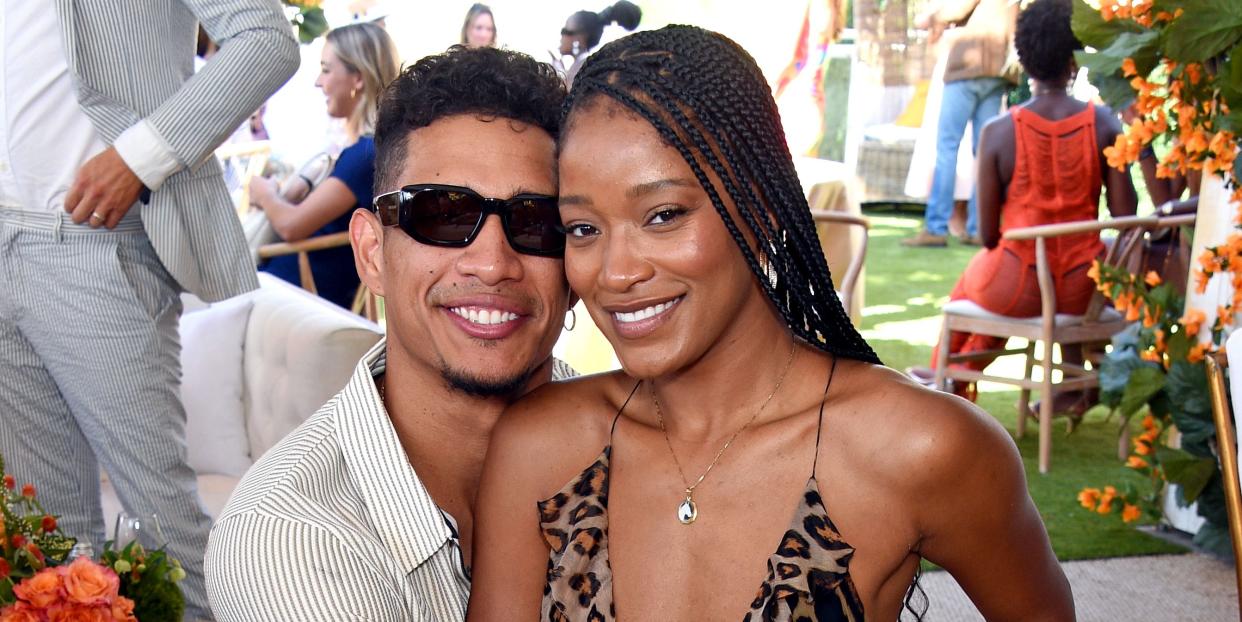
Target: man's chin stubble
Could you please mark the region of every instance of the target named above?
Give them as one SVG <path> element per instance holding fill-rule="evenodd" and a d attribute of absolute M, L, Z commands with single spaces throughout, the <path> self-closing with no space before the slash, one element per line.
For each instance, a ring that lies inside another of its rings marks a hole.
<path fill-rule="evenodd" d="M 519 396 L 539 366 L 533 366 L 516 375 L 506 378 L 493 380 L 479 378 L 463 371 L 450 368 L 446 363 L 442 362 L 440 371 L 442 377 L 451 389 L 479 398 L 503 398 L 511 400 Z"/>

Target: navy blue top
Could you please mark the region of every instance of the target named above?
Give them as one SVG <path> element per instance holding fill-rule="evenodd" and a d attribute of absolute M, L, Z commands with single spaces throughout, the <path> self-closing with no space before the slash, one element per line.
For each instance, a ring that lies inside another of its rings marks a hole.
<path fill-rule="evenodd" d="M 352 213 L 358 207 L 371 208 L 375 153 L 373 137 L 364 135 L 355 143 L 342 151 L 331 174 L 349 188 L 356 200 L 355 206 L 317 230 L 312 236 L 318 236 L 347 231 Z M 351 246 L 343 246 L 309 253 L 311 268 L 319 296 L 347 309 L 351 306 L 360 281 L 355 268 Z M 296 255 L 287 255 L 269 259 L 260 269 L 289 282 L 301 286 Z"/>

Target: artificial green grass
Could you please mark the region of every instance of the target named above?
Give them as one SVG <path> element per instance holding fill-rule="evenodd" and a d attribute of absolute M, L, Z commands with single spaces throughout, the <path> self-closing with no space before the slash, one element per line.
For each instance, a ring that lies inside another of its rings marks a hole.
<path fill-rule="evenodd" d="M 1084 487 L 1120 486 L 1127 478 L 1142 484 L 1141 477 L 1125 468 L 1117 457 L 1117 419 L 1107 420 L 1103 409 L 1094 409 L 1070 436 L 1062 419 L 1055 422 L 1050 473 L 1039 475 L 1037 423 L 1029 419 L 1026 437 L 1017 441 L 1025 465 L 1030 493 L 1046 524 L 1057 558 L 1066 560 L 1181 552 L 1183 548 L 1124 525 L 1117 514 L 1103 518 L 1079 506 L 1075 495 Z M 978 249 L 951 241 L 947 248 L 904 248 L 898 241 L 917 232 L 922 223 L 921 217 L 890 211 L 875 211 L 867 213 L 872 225 L 866 267 L 865 311 L 861 328 L 883 361 L 895 369 L 927 364 L 940 329 L 938 312 L 969 260 Z M 1014 435 L 1016 431 L 1018 391 L 981 392 L 978 404 L 999 420 Z"/>

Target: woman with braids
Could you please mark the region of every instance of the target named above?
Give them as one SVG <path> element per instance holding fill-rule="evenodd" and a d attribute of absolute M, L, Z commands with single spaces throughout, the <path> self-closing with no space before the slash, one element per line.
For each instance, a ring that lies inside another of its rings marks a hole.
<path fill-rule="evenodd" d="M 494 432 L 478 496 L 471 620 L 896 620 L 904 609 L 919 617 L 927 604 L 915 581 L 922 558 L 950 570 L 989 620 L 1072 620 L 1072 597 L 1026 487 L 1015 444 L 995 420 L 959 397 L 927 390 L 884 366 L 848 320 L 834 289 L 766 81 L 750 56 L 726 37 L 693 27 L 676 26 L 632 35 L 605 46 L 585 63 L 568 100 L 560 147 L 560 209 L 567 236 L 565 263 L 568 280 L 614 347 L 624 369 L 539 388 L 505 414 Z"/>
<path fill-rule="evenodd" d="M 614 23 L 620 25 L 627 31 L 633 31 L 641 21 L 642 11 L 638 6 L 627 0 L 620 0 L 598 13 L 585 10 L 576 11 L 567 20 L 561 31 L 561 39 L 558 50 L 559 54 L 553 54 L 553 64 L 564 77 L 567 85 L 572 86 L 573 79 L 587 56 L 600 44 L 605 27 Z M 572 64 L 567 70 L 563 64 L 563 59 L 566 55 L 573 58 Z"/>
<path fill-rule="evenodd" d="M 949 297 L 953 300 L 968 299 L 988 311 L 1011 317 L 1038 317 L 1041 312 L 1041 296 L 1037 278 L 1034 241 L 1001 240 L 1002 230 L 1098 218 L 1101 189 L 1106 189 L 1108 208 L 1113 217 L 1134 215 L 1137 201 L 1130 174 L 1108 166 L 1104 151 L 1123 130 L 1115 114 L 1108 107 L 1074 99 L 1067 90 L 1078 69 L 1072 53 L 1083 46 L 1071 31 L 1072 0 L 1035 0 L 1018 15 L 1014 44 L 1020 60 L 1031 79 L 1031 99 L 983 127 L 978 156 L 978 212 L 983 248 L 974 256 Z M 1048 257 L 1055 286 L 1057 313 L 1079 315 L 1084 313 L 1097 287 L 1088 275 L 1092 262 L 1104 249 L 1097 232 L 1055 238 L 1048 242 Z M 983 352 L 1003 348 L 1004 338 L 956 332 L 950 335 L 949 351 L 953 353 Z M 1069 391 L 1055 395 L 1053 411 L 1078 419 L 1095 401 L 1093 392 Z M 1080 347 L 1062 349 L 1066 362 L 1081 364 L 1084 358 Z M 919 381 L 930 383 L 934 373 L 928 368 L 910 370 Z M 980 371 L 992 361 L 982 357 L 961 364 Z M 954 391 L 973 398 L 974 387 L 958 385 Z"/>

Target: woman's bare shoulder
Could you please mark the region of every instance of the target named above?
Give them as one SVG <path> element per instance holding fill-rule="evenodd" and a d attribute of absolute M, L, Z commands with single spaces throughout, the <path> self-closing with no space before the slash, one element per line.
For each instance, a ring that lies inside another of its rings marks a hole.
<path fill-rule="evenodd" d="M 608 443 L 612 421 L 637 382 L 620 371 L 615 371 L 548 383 L 530 392 L 508 407 L 493 432 L 490 453 L 533 475 L 538 487 L 550 496 L 562 485 L 593 462 Z"/>
<path fill-rule="evenodd" d="M 839 432 L 847 436 L 849 446 L 886 457 L 874 464 L 877 474 L 892 481 L 904 482 L 922 489 L 952 484 L 962 471 L 986 463 L 1003 470 L 1021 472 L 1021 463 L 1016 446 L 1006 430 L 989 414 L 970 402 L 957 396 L 924 387 L 892 369 L 863 363 L 850 363 L 847 383 L 838 396 L 840 403 Z"/>

